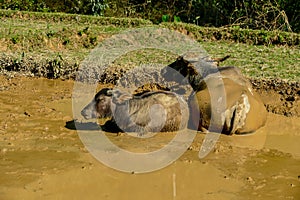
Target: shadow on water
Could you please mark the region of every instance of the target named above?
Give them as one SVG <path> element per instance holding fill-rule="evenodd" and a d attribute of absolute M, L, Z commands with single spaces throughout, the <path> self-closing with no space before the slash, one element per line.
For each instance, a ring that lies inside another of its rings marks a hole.
<path fill-rule="evenodd" d="M 122 130 L 111 120 L 105 121 L 107 122 L 103 125 L 100 125 L 94 122 L 81 122 L 74 120 L 70 120 L 72 121 L 67 121 L 65 127 L 71 130 L 102 130 L 106 132 L 115 133 L 122 132 Z"/>

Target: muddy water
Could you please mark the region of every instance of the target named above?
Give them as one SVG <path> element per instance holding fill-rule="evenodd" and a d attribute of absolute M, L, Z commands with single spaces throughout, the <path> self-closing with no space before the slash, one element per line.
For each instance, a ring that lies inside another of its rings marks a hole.
<path fill-rule="evenodd" d="M 9 80 L 0 76 L 0 199 L 146 199 L 260 199 L 300 199 L 300 150 L 299 146 L 300 138 L 300 117 L 290 118 L 269 113 L 266 126 L 253 134 L 241 136 L 221 136 L 212 152 L 201 161 L 197 156 L 205 134 L 198 133 L 189 149 L 175 162 L 167 167 L 157 171 L 145 174 L 129 174 L 120 172 L 105 166 L 98 161 L 85 149 L 78 136 L 76 130 L 66 126 L 66 122 L 73 120 L 71 96 L 74 83 L 69 81 L 22 78 L 16 78 Z M 140 152 L 145 152 L 158 149 L 171 140 L 175 133 L 163 133 L 149 139 L 140 139 L 121 134 L 105 133 L 110 140 L 124 149 Z"/>

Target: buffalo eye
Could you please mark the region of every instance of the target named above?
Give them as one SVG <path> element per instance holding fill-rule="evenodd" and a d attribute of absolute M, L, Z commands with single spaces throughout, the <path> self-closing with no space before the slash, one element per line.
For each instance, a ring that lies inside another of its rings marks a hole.
<path fill-rule="evenodd" d="M 102 103 L 105 102 L 105 99 L 103 98 L 99 98 L 95 101 L 98 103 Z"/>

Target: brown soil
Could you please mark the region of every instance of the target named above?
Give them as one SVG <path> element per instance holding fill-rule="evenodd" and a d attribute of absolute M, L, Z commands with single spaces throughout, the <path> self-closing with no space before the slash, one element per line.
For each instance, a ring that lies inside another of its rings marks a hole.
<path fill-rule="evenodd" d="M 205 135 L 199 132 L 188 150 L 176 161 L 167 167 L 154 172 L 143 174 L 129 174 L 117 171 L 105 166 L 94 158 L 85 148 L 79 138 L 76 131 L 65 125 L 72 120 L 72 102 L 71 98 L 74 81 L 51 80 L 40 78 L 33 78 L 17 77 L 10 79 L 0 75 L 0 199 L 150 199 L 226 199 L 300 199 L 300 150 L 299 146 L 300 136 L 299 83 L 288 83 L 277 80 L 268 81 L 264 80 L 252 80 L 253 84 L 261 96 L 269 111 L 267 123 L 264 127 L 252 134 L 227 136 L 222 134 L 213 150 L 205 159 L 199 159 L 198 153 Z M 152 138 L 142 140 L 123 134 L 117 134 L 106 132 L 107 137 L 117 145 L 130 151 L 145 152 L 160 148 L 170 140 L 177 133 L 161 133 Z"/>
<path fill-rule="evenodd" d="M 271 112 L 287 116 L 300 116 L 300 82 L 288 82 L 281 80 L 271 80 L 253 79 L 252 82 L 253 86 L 261 96 L 263 100 L 268 111 Z"/>

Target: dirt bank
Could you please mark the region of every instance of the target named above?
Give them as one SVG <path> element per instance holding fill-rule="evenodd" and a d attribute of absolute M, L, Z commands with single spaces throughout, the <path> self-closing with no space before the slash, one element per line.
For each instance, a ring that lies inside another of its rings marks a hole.
<path fill-rule="evenodd" d="M 76 130 L 65 127 L 67 122 L 73 120 L 71 96 L 74 82 L 69 80 L 51 80 L 40 78 L 17 77 L 10 79 L 0 75 L 0 199 L 139 199 L 229 199 L 300 199 L 300 148 L 299 83 L 285 83 L 278 81 L 253 81 L 255 87 L 261 95 L 269 111 L 267 125 L 252 134 L 241 136 L 231 136 L 221 135 L 213 151 L 203 159 L 198 159 L 198 151 L 206 134 L 198 133 L 189 149 L 175 162 L 167 167 L 157 171 L 145 174 L 129 174 L 120 172 L 107 167 L 98 161 L 85 149 L 78 136 Z M 160 148 L 174 137 L 175 133 L 161 133 L 148 140 L 141 140 L 122 134 L 105 133 L 112 142 L 129 151 L 148 152 Z"/>
<path fill-rule="evenodd" d="M 252 79 L 251 81 L 254 87 L 262 97 L 263 100 L 268 111 L 270 112 L 287 116 L 300 116 L 300 82 L 288 82 L 278 79 L 271 80 L 257 79 Z"/>

